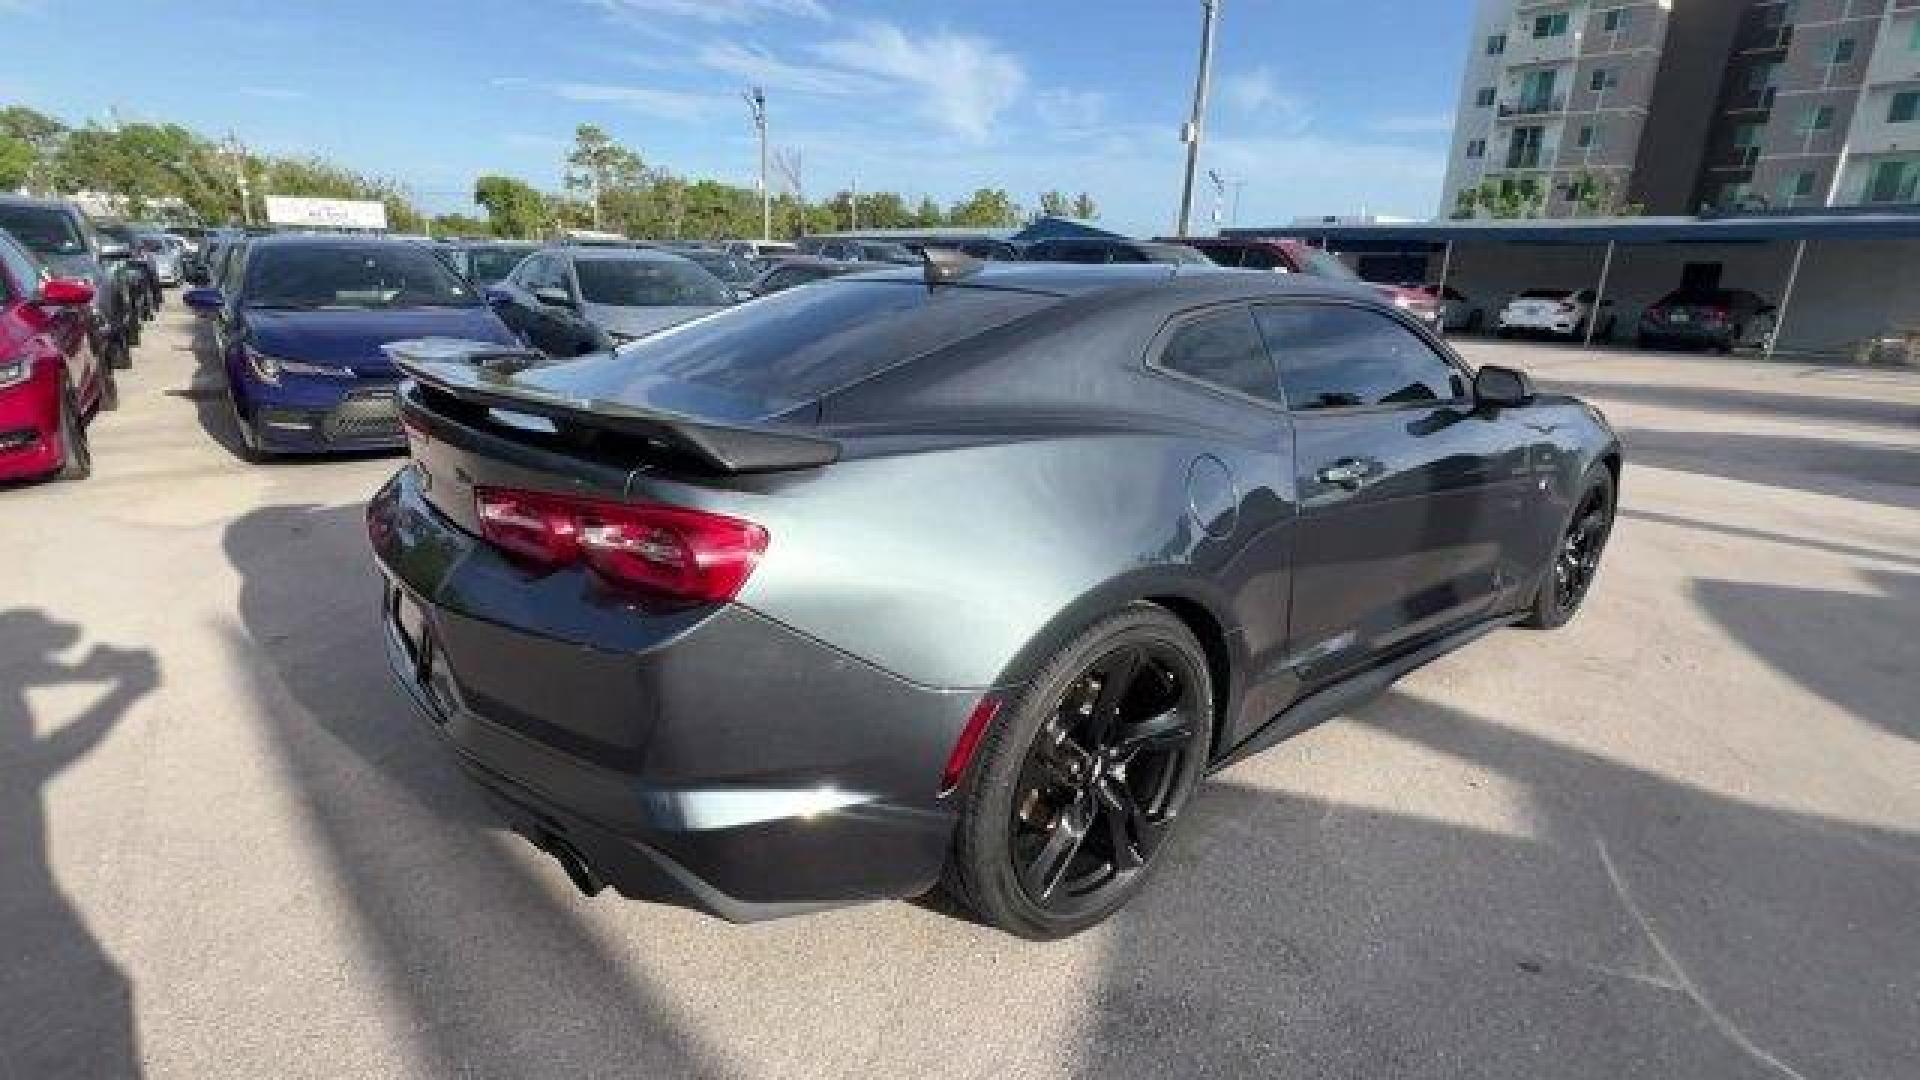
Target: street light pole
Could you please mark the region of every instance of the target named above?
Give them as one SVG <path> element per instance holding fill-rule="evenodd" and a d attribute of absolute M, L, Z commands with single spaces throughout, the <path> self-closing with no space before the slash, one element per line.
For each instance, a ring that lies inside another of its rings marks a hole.
<path fill-rule="evenodd" d="M 1182 139 L 1188 144 L 1177 230 L 1177 236 L 1186 237 L 1189 233 L 1193 189 L 1203 126 L 1210 79 L 1211 58 L 1219 0 L 1202 0 L 1203 12 L 1203 29 L 1200 55 L 1191 116 L 1182 131 Z"/>
<path fill-rule="evenodd" d="M 771 242 L 771 195 L 768 180 L 768 155 L 766 101 L 763 88 L 756 86 L 743 95 L 749 104 L 759 143 L 759 182 L 762 198 L 763 221 L 762 242 Z"/>

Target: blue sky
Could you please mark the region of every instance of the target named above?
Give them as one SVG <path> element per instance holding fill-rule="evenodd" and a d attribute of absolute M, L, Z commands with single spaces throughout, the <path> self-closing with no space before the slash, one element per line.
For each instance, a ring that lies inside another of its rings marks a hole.
<path fill-rule="evenodd" d="M 1197 0 L 917 0 L 465 0 L 459 3 L 352 0 L 307 3 L 0 0 L 0 40 L 6 40 L 0 103 L 25 103 L 69 119 L 169 119 L 213 135 L 232 130 L 254 147 L 276 153 L 315 152 L 404 183 L 432 210 L 466 209 L 474 175 L 498 170 L 555 188 L 575 124 L 598 123 L 657 166 L 749 184 L 758 165 L 741 87 L 758 81 L 768 89 L 773 145 L 799 149 L 810 196 L 857 184 L 950 200 L 978 186 L 1003 186 L 1029 206 L 1044 188 L 1091 191 L 1107 224 L 1140 234 L 1169 232 L 1176 212 L 1183 150 L 1176 136 L 1191 94 L 1201 8 Z M 1298 213 L 1433 213 L 1470 16 L 1468 0 L 1223 0 L 1204 167 L 1244 180 L 1239 223 L 1285 222 Z"/>

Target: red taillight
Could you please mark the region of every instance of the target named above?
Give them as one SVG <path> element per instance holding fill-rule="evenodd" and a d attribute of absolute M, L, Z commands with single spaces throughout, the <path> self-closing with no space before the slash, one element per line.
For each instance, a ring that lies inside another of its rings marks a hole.
<path fill-rule="evenodd" d="M 547 572 L 580 562 L 611 584 L 644 594 L 689 603 L 715 603 L 732 599 L 744 584 L 769 542 L 766 530 L 750 522 L 681 507 L 622 503 L 511 489 L 476 488 L 476 510 L 485 539 L 533 569 Z"/>
<path fill-rule="evenodd" d="M 981 698 L 970 714 L 953 746 L 942 774 L 940 794 L 944 796 L 956 790 L 963 779 L 985 733 L 1000 711 L 1001 703 L 997 697 L 990 695 Z"/>
<path fill-rule="evenodd" d="M 1702 317 L 1709 322 L 1726 322 L 1730 315 L 1730 310 L 1723 307 L 1700 309 Z"/>

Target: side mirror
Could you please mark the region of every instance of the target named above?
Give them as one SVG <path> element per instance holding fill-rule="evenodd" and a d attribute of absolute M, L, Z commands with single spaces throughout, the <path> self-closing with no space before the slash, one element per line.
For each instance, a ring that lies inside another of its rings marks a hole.
<path fill-rule="evenodd" d="M 131 248 L 127 244 L 119 242 L 106 242 L 101 245 L 100 252 L 101 257 L 108 260 L 122 260 L 131 256 Z"/>
<path fill-rule="evenodd" d="M 483 294 L 486 301 L 489 305 L 497 307 L 504 306 L 511 304 L 513 298 L 511 292 L 503 286 L 496 284 L 485 288 Z"/>
<path fill-rule="evenodd" d="M 571 308 L 575 306 L 572 296 L 566 289 L 548 286 L 532 289 L 532 295 L 540 302 L 547 305 Z"/>
<path fill-rule="evenodd" d="M 225 305 L 225 296 L 219 288 L 201 286 L 187 290 L 182 297 L 183 302 L 190 308 L 202 313 L 209 313 L 217 311 Z"/>
<path fill-rule="evenodd" d="M 1526 405 L 1535 398 L 1535 391 L 1528 374 L 1515 369 L 1493 365 L 1478 368 L 1474 381 L 1474 393 L 1477 402 L 1498 407 L 1514 407 Z"/>
<path fill-rule="evenodd" d="M 44 281 L 40 286 L 34 301 L 37 305 L 45 307 L 72 307 L 90 304 L 96 292 L 90 282 L 74 279 L 54 278 Z"/>

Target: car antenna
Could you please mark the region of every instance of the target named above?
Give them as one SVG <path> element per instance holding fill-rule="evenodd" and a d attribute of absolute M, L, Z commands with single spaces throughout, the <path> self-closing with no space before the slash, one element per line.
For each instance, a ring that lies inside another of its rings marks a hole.
<path fill-rule="evenodd" d="M 960 251 L 929 246 L 922 249 L 924 277 L 929 286 L 952 283 L 978 272 L 984 265 L 984 261 Z"/>

